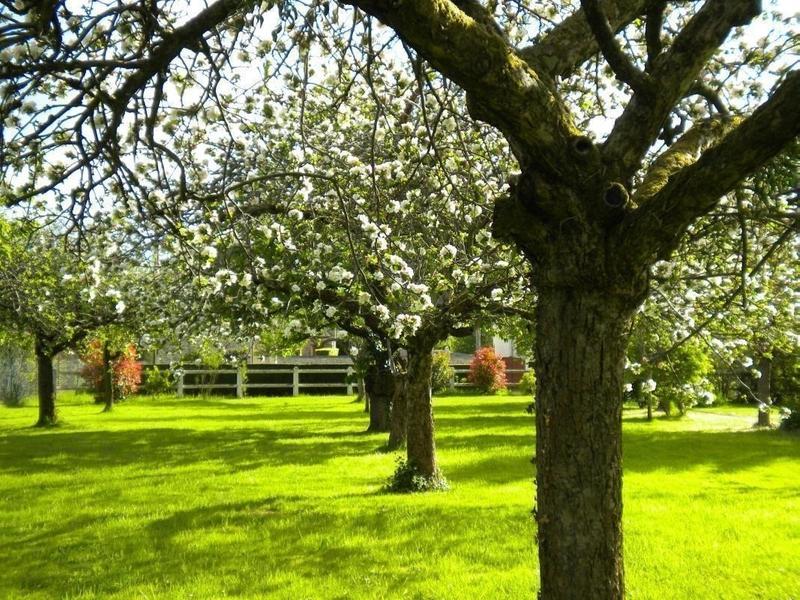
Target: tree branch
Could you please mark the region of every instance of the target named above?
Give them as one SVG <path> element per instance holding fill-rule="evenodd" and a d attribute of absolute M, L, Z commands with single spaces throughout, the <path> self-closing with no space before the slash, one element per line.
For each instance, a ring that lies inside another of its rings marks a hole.
<path fill-rule="evenodd" d="M 577 10 L 547 33 L 542 39 L 531 46 L 519 50 L 518 54 L 539 72 L 551 76 L 567 77 L 579 66 L 599 51 L 597 39 L 593 36 L 583 10 Z M 650 0 L 605 0 L 598 5 L 605 16 L 612 32 L 617 33 L 629 24 L 637 17 L 644 13 Z"/>
<path fill-rule="evenodd" d="M 732 28 L 746 24 L 760 12 L 760 2 L 756 0 L 708 0 L 677 36 L 668 51 L 659 55 L 652 65 L 651 80 L 658 83 L 652 93 L 635 93 L 623 113 L 617 120 L 613 130 L 604 145 L 604 159 L 613 179 L 621 181 L 629 180 L 639 167 L 643 157 L 657 137 L 667 117 L 678 101 L 686 95 L 703 67 L 723 42 Z"/>
<path fill-rule="evenodd" d="M 659 0 L 647 10 L 646 17 L 645 38 L 647 50 L 647 61 L 646 70 L 649 71 L 652 67 L 654 62 L 662 52 L 663 46 L 661 36 L 661 31 L 663 26 L 664 14 L 667 4 L 666 0 Z"/>
<path fill-rule="evenodd" d="M 377 18 L 396 31 L 401 38 L 429 61 L 433 67 L 462 87 L 468 93 L 468 106 L 473 117 L 492 124 L 505 134 L 521 162 L 531 162 L 535 158 L 537 170 L 560 178 L 576 175 L 570 156 L 570 141 L 580 135 L 565 104 L 548 81 L 544 80 L 522 59 L 502 36 L 476 21 L 448 0 L 406 0 L 400 4 L 376 0 L 347 0 Z"/>
<path fill-rule="evenodd" d="M 800 71 L 791 71 L 768 100 L 751 115 L 732 128 L 722 128 L 723 138 L 694 162 L 685 150 L 682 158 L 675 157 L 668 159 L 672 166 L 658 173 L 655 163 L 636 195 L 641 205 L 621 225 L 624 255 L 635 254 L 651 260 L 655 257 L 666 257 L 676 246 L 682 234 L 692 221 L 713 209 L 719 199 L 731 190 L 745 176 L 756 170 L 777 154 L 800 133 Z"/>
<path fill-rule="evenodd" d="M 615 38 L 613 29 L 600 5 L 598 0 L 581 0 L 581 5 L 592 33 L 599 46 L 602 54 L 618 79 L 642 95 L 648 95 L 652 90 L 652 83 L 647 75 L 637 68 L 629 56 L 625 54 Z"/>

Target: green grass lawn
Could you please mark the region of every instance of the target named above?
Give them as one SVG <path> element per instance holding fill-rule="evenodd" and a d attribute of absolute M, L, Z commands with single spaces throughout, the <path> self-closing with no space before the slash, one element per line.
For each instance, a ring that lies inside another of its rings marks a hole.
<path fill-rule="evenodd" d="M 464 599 L 533 598 L 538 576 L 531 511 L 533 499 L 533 418 L 524 413 L 525 397 L 456 397 L 435 399 L 440 462 L 453 489 L 424 495 L 387 495 L 381 491 L 398 455 L 378 451 L 386 436 L 364 433 L 367 422 L 360 406 L 343 397 L 249 399 L 134 399 L 108 414 L 79 397 L 61 405 L 62 426 L 51 430 L 32 430 L 36 408 L 0 409 L 0 598 L 289 598 L 419 598 Z M 630 410 L 625 415 L 625 549 L 628 597 L 640 599 L 779 599 L 800 598 L 800 437 L 751 429 L 756 410 L 720 407 L 695 411 L 687 419 L 644 422 L 642 411 Z"/>

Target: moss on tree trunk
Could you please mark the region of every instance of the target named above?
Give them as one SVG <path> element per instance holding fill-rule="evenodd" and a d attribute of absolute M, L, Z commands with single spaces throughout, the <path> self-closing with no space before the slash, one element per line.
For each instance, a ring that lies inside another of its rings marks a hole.
<path fill-rule="evenodd" d="M 536 511 L 542 589 L 541 598 L 577 599 L 622 599 L 624 595 L 622 550 L 622 502 L 621 425 L 623 368 L 631 308 L 602 293 L 571 288 L 545 288 L 539 290 L 536 341 L 537 402 L 536 425 L 537 506 Z"/>

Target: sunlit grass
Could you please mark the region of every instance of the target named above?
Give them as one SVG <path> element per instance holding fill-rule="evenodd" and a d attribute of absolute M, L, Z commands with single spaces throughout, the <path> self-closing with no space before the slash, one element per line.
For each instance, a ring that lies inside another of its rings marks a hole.
<path fill-rule="evenodd" d="M 380 451 L 385 435 L 364 433 L 366 418 L 360 406 L 343 397 L 250 399 L 134 399 L 108 415 L 81 396 L 61 398 L 62 426 L 51 430 L 32 430 L 36 408 L 0 409 L 0 598 L 33 598 L 533 598 L 538 577 L 531 519 L 533 418 L 524 412 L 524 396 L 436 398 L 438 445 L 442 467 L 453 489 L 425 495 L 387 495 L 381 491 L 398 455 Z M 630 598 L 797 598 L 800 587 L 800 437 L 750 429 L 756 412 L 725 407 L 693 412 L 687 419 L 644 422 L 642 410 L 625 412 L 625 517 L 627 581 Z"/>

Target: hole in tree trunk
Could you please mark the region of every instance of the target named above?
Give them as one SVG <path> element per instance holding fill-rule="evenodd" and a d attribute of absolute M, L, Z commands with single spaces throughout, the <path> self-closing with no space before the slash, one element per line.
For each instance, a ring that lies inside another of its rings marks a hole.
<path fill-rule="evenodd" d="M 576 152 L 581 155 L 585 155 L 589 153 L 593 147 L 592 141 L 589 137 L 585 136 L 580 136 L 573 140 L 573 146 Z"/>
<path fill-rule="evenodd" d="M 630 195 L 622 184 L 614 182 L 607 189 L 604 196 L 604 200 L 606 205 L 612 208 L 623 208 L 627 203 Z"/>

